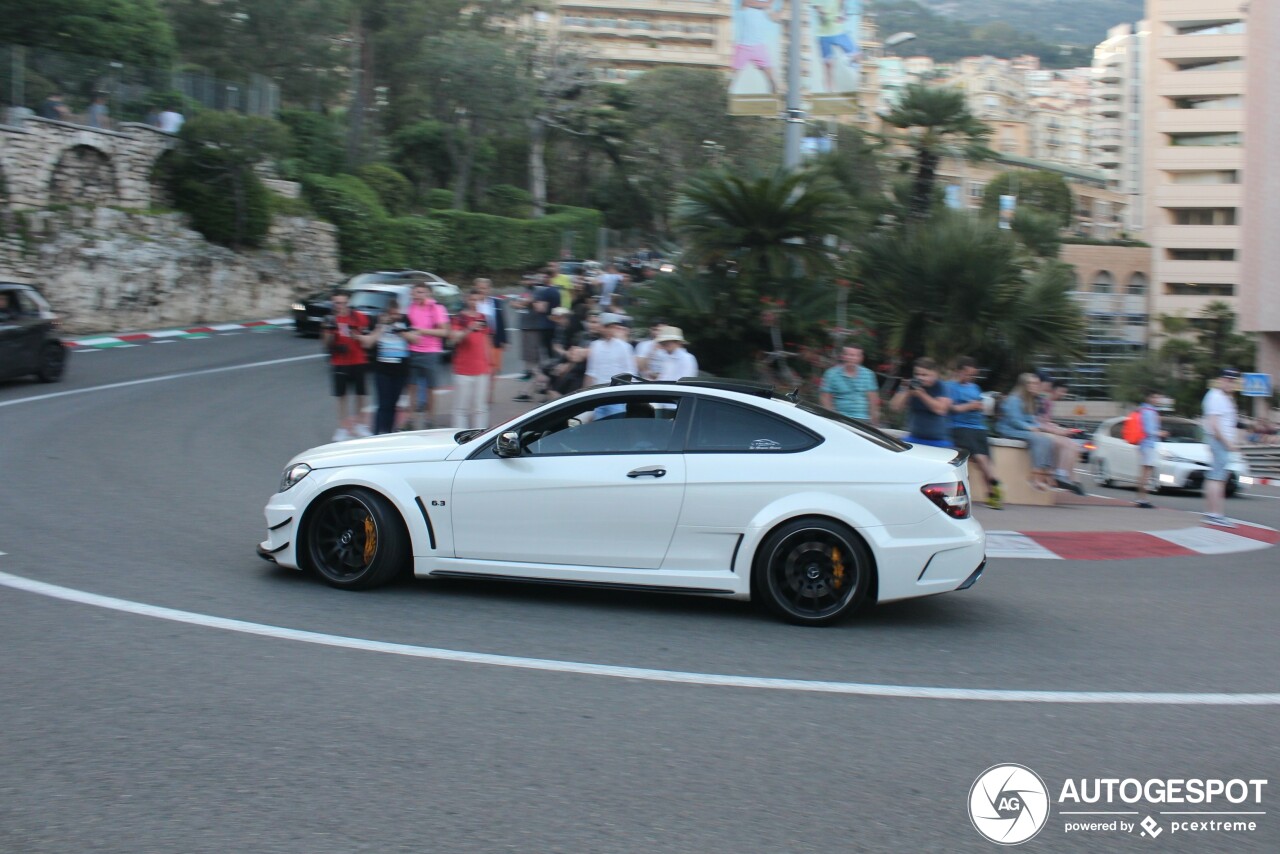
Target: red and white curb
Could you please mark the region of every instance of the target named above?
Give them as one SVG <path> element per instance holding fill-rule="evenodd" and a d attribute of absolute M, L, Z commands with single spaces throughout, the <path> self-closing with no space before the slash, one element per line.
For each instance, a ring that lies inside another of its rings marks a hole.
<path fill-rule="evenodd" d="M 266 320 L 198 326 L 189 328 L 118 334 L 109 336 L 96 336 L 66 340 L 65 344 L 71 350 L 81 352 L 132 347 L 150 343 L 170 343 L 180 340 L 204 339 L 217 335 L 237 334 L 244 332 L 268 332 L 292 325 L 294 321 L 288 317 Z"/>
<path fill-rule="evenodd" d="M 987 557 L 992 558 L 1070 560 L 1118 560 L 1228 554 L 1265 549 L 1280 544 L 1280 530 L 1232 519 L 1237 526 L 1231 529 L 1207 525 L 1165 531 L 1040 532 L 987 531 Z"/>

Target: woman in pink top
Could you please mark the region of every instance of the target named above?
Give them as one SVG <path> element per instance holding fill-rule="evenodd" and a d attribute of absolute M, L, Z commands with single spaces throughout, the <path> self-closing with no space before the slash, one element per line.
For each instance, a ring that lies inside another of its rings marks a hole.
<path fill-rule="evenodd" d="M 434 411 L 434 389 L 438 386 L 445 339 L 449 334 L 449 319 L 447 310 L 433 298 L 431 290 L 424 282 L 413 287 L 411 305 L 406 313 L 410 327 L 420 336 L 410 345 L 409 386 L 416 429 L 426 429 L 433 425 L 432 418 Z"/>

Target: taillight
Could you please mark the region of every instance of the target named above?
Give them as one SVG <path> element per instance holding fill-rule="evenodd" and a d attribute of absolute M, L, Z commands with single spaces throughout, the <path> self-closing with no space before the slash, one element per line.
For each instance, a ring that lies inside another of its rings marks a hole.
<path fill-rule="evenodd" d="M 928 484 L 921 488 L 922 493 L 951 518 L 961 519 L 970 518 L 970 501 L 968 493 L 963 482 L 956 482 Z"/>

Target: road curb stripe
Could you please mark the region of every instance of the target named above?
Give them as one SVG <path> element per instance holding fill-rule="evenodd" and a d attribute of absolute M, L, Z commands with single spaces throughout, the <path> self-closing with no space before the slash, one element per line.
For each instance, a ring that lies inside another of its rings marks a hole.
<path fill-rule="evenodd" d="M 0 586 L 64 601 L 195 626 L 344 649 L 456 663 L 477 664 L 572 675 L 599 676 L 646 682 L 905 699 L 1070 704 L 1225 706 L 1280 706 L 1280 693 L 1201 693 L 1025 690 L 957 688 L 807 680 L 691 672 L 471 652 L 380 641 L 308 631 L 213 616 L 100 595 L 0 572 Z"/>

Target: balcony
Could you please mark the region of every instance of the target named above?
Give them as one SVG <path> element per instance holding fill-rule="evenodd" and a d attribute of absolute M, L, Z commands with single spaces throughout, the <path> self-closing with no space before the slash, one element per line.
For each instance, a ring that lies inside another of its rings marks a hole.
<path fill-rule="evenodd" d="M 1239 207 L 1243 205 L 1244 190 L 1241 184 L 1177 184 L 1165 183 L 1161 181 L 1150 194 L 1155 205 L 1161 207 Z"/>
<path fill-rule="evenodd" d="M 1245 130 L 1246 115 L 1243 109 L 1161 109 L 1156 111 L 1151 127 L 1158 133 L 1216 132 L 1241 132 Z"/>
<path fill-rule="evenodd" d="M 1153 45 L 1156 57 L 1163 60 L 1184 60 L 1217 57 L 1240 57 L 1245 56 L 1246 34 L 1223 34 L 1212 35 L 1165 36 L 1155 40 Z"/>
<path fill-rule="evenodd" d="M 1242 242 L 1242 230 L 1240 226 L 1200 226 L 1154 225 L 1148 223 L 1147 230 L 1150 236 L 1149 242 L 1162 247 L 1181 247 L 1207 249 L 1238 249 Z M 1156 261 L 1157 265 L 1167 264 L 1216 263 L 1239 263 L 1237 262 L 1178 262 Z M 1160 211 L 1155 217 L 1167 216 Z"/>
<path fill-rule="evenodd" d="M 1157 75 L 1153 89 L 1153 95 L 1171 98 L 1190 96 L 1232 95 L 1245 92 L 1246 73 L 1242 71 L 1193 71 L 1167 72 Z"/>
<path fill-rule="evenodd" d="M 1148 155 L 1148 163 L 1156 169 L 1177 170 L 1242 170 L 1244 165 L 1244 148 L 1239 147 L 1160 146 Z"/>

